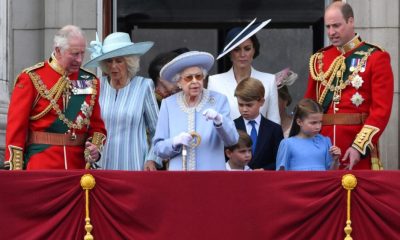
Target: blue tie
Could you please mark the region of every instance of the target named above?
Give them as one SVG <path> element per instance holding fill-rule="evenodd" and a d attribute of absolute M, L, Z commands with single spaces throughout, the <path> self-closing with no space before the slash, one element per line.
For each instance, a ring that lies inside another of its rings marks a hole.
<path fill-rule="evenodd" d="M 257 132 L 255 127 L 256 121 L 252 120 L 248 122 L 252 125 L 250 126 L 252 126 L 250 136 L 252 140 L 253 144 L 252 145 L 252 151 L 253 155 L 254 155 L 256 147 L 257 139 Z"/>

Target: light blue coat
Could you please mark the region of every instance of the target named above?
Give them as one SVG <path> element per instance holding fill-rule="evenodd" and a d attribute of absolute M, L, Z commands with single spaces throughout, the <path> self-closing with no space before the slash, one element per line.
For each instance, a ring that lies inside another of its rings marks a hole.
<path fill-rule="evenodd" d="M 155 135 L 153 141 L 155 151 L 158 156 L 164 159 L 170 159 L 169 170 L 182 170 L 182 148 L 174 149 L 172 146 L 173 138 L 183 132 L 189 132 L 196 131 L 201 137 L 201 144 L 195 148 L 191 147 L 187 147 L 187 157 L 188 169 L 193 170 L 225 170 L 224 145 L 228 146 L 236 144 L 238 140 L 238 134 L 233 121 L 230 117 L 230 111 L 227 99 L 224 95 L 204 89 L 202 98 L 196 108 L 189 108 L 185 106 L 183 92 L 177 93 L 163 100 L 162 102 L 158 121 Z M 217 128 L 211 120 L 207 121 L 202 114 L 207 108 L 212 108 L 223 116 L 223 124 Z"/>
<path fill-rule="evenodd" d="M 106 77 L 102 77 L 100 81 L 100 90 L 99 101 L 101 108 L 101 115 L 104 121 L 107 132 L 107 139 L 99 164 L 103 169 L 110 170 L 143 170 L 145 160 L 157 160 L 153 150 L 149 143 L 154 134 L 158 117 L 158 107 L 154 92 L 154 86 L 152 80 L 138 76 L 135 76 L 128 85 L 118 90 L 114 89 L 109 83 Z"/>

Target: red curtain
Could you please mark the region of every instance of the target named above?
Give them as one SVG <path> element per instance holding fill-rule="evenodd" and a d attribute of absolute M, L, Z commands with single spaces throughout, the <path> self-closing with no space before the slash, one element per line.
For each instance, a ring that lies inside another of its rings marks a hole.
<path fill-rule="evenodd" d="M 135 172 L 113 171 L 0 171 L 0 239 L 83 239 L 85 233 L 85 203 L 84 192 L 80 185 L 81 176 L 86 173 L 93 174 L 97 185 L 90 192 L 90 216 L 93 227 L 92 233 L 95 240 L 126 239 L 144 240 L 159 239 L 305 239 L 344 239 L 345 235 L 347 191 L 341 185 L 342 176 L 347 173 L 352 173 L 357 179 L 358 184 L 351 194 L 352 239 L 400 239 L 400 173 L 396 171 L 370 171 L 284 172 Z"/>

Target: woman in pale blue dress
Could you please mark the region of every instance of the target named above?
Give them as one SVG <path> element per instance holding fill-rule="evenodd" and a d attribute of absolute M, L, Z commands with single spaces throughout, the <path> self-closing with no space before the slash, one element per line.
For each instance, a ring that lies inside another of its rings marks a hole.
<path fill-rule="evenodd" d="M 103 169 L 114 170 L 156 170 L 156 161 L 157 159 L 151 144 L 151 139 L 154 135 L 158 116 L 158 107 L 154 93 L 154 86 L 152 80 L 135 75 L 139 68 L 139 57 L 146 52 L 152 47 L 153 43 L 149 42 L 133 43 L 127 33 L 116 32 L 111 34 L 104 39 L 103 45 L 98 41 L 91 41 L 92 59 L 85 66 L 89 67 L 94 66 L 100 66 L 103 72 L 108 74 L 100 79 L 100 95 L 99 100 L 102 117 L 105 123 L 106 129 L 108 134 L 108 138 L 103 150 L 99 164 Z"/>
<path fill-rule="evenodd" d="M 227 99 L 224 95 L 203 88 L 204 80 L 208 72 L 211 68 L 214 62 L 214 57 L 210 54 L 205 52 L 191 51 L 178 56 L 164 66 L 160 71 L 161 78 L 177 84 L 183 90 L 163 100 L 161 106 L 156 132 L 153 141 L 156 154 L 163 159 L 170 159 L 168 170 L 225 170 L 224 146 L 230 146 L 236 144 L 238 140 L 238 134 L 233 121 L 230 117 L 230 111 Z M 200 144 L 196 147 L 194 141 Z"/>
<path fill-rule="evenodd" d="M 302 99 L 295 108 L 295 112 L 294 119 L 289 136 L 289 138 L 283 139 L 280 144 L 277 155 L 277 159 L 276 170 L 314 171 L 323 171 L 331 169 L 337 169 L 338 165 L 338 159 L 341 153 L 339 148 L 335 146 L 332 146 L 330 139 L 319 134 L 322 123 L 323 109 L 318 103 L 310 99 Z"/>

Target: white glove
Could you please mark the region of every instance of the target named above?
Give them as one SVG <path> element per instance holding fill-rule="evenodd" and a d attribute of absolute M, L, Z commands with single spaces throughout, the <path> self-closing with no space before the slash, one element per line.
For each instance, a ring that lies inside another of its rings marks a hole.
<path fill-rule="evenodd" d="M 188 146 L 193 139 L 193 136 L 192 138 L 191 134 L 185 132 L 181 132 L 181 133 L 173 138 L 173 148 L 177 149 L 176 148 L 180 145 L 183 145 Z"/>
<path fill-rule="evenodd" d="M 222 115 L 214 110 L 215 109 L 208 108 L 210 109 L 206 109 L 203 113 L 203 116 L 205 116 L 206 120 L 213 120 L 214 124 L 217 125 L 221 125 L 222 123 Z"/>

